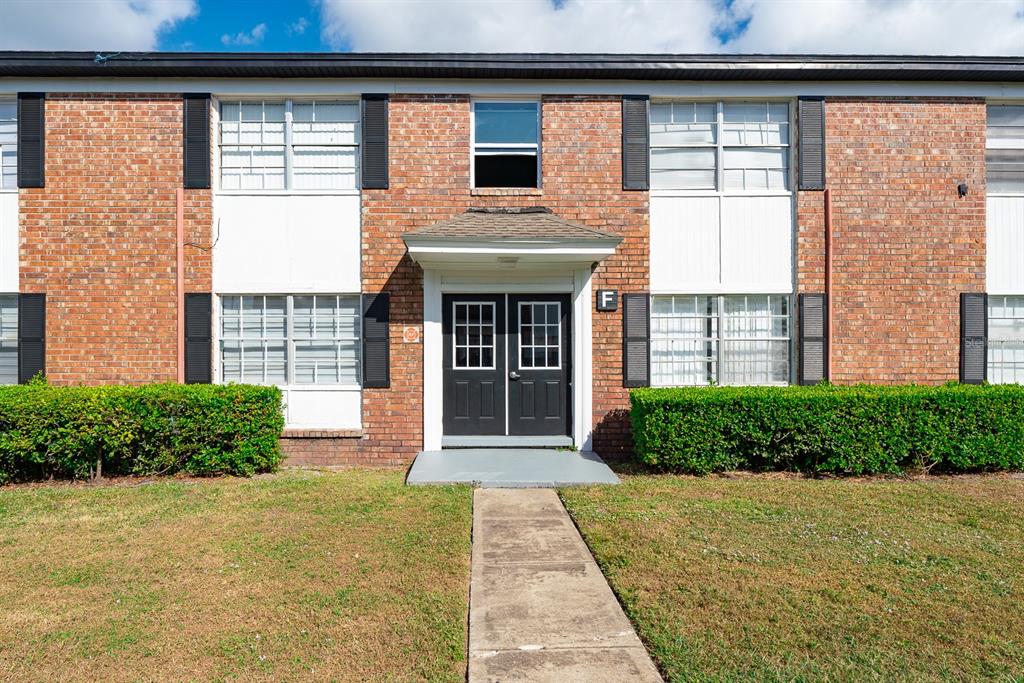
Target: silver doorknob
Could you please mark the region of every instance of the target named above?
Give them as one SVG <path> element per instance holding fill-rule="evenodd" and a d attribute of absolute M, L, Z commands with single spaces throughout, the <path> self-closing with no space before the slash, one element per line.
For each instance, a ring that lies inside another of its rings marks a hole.
<path fill-rule="evenodd" d="M 515 371 L 511 371 L 509 374 L 510 379 L 515 380 L 516 380 L 520 379 L 520 375 L 519 373 Z"/>

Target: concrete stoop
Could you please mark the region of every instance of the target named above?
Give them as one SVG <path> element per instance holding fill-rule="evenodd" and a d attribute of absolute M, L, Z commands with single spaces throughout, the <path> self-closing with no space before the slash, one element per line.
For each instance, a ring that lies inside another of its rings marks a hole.
<path fill-rule="evenodd" d="M 659 674 L 555 492 L 549 489 L 476 489 L 474 497 L 474 534 L 472 554 L 469 642 L 469 683 L 526 681 L 537 682 L 661 682 Z"/>

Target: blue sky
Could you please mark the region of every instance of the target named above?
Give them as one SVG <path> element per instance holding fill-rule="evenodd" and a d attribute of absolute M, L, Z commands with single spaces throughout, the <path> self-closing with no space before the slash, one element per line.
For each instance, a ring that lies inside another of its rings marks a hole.
<path fill-rule="evenodd" d="M 0 49 L 120 51 L 290 51 L 559 52 L 794 53 L 1024 55 L 1024 0 L 0 0 Z"/>

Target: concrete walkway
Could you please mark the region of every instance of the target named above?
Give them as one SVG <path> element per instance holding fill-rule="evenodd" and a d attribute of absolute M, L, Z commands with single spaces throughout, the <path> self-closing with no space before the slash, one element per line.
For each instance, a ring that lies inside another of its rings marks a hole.
<path fill-rule="evenodd" d="M 662 681 L 659 675 L 557 495 L 550 489 L 476 489 L 475 493 L 471 580 L 469 647 L 469 683 L 521 681 L 571 683 Z"/>

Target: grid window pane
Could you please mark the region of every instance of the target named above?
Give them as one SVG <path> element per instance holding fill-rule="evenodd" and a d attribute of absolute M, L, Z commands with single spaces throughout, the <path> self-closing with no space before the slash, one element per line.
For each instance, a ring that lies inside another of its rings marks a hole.
<path fill-rule="evenodd" d="M 1000 296 L 989 295 L 988 382 L 1000 384 L 1015 383 L 1020 384 L 1024 383 L 1024 296 Z"/>
<path fill-rule="evenodd" d="M 357 186 L 359 123 L 359 107 L 356 103 L 329 101 L 237 101 L 220 103 L 221 190 L 354 190 Z"/>
<path fill-rule="evenodd" d="M 790 371 L 790 341 L 789 298 L 785 295 L 734 295 L 722 296 L 694 295 L 686 296 L 653 296 L 651 312 L 651 369 L 652 383 L 660 386 L 722 384 L 783 384 L 788 383 Z"/>
<path fill-rule="evenodd" d="M 359 384 L 360 360 L 361 321 L 358 295 L 256 296 L 224 296 L 220 298 L 221 381 L 263 384 Z"/>
<path fill-rule="evenodd" d="M 986 157 L 987 191 L 991 193 L 1024 193 L 1024 105 L 990 105 L 987 109 L 987 144 Z"/>
<path fill-rule="evenodd" d="M 18 296 L 14 294 L 2 294 L 0 298 L 0 384 L 18 384 L 17 358 L 18 338 L 17 328 L 18 324 Z"/>
<path fill-rule="evenodd" d="M 458 369 L 493 369 L 495 356 L 495 304 L 491 302 L 453 302 L 454 330 L 455 334 L 453 346 L 453 368 Z"/>
<path fill-rule="evenodd" d="M 0 100 L 0 190 L 13 190 L 17 188 L 17 111 L 16 100 Z"/>
<path fill-rule="evenodd" d="M 560 302 L 520 302 L 519 307 L 520 318 L 519 323 L 520 367 L 536 369 L 556 369 L 560 367 L 561 321 Z"/>
<path fill-rule="evenodd" d="M 789 103 L 763 102 L 725 102 L 721 103 L 673 102 L 652 104 L 650 129 L 651 153 L 651 184 L 653 189 L 718 190 L 724 192 L 779 192 L 788 190 Z"/>

